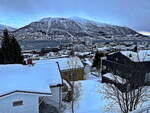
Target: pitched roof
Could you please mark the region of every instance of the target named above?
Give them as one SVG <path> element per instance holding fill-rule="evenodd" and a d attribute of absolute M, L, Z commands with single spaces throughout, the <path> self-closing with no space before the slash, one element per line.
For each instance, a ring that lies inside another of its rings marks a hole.
<path fill-rule="evenodd" d="M 120 52 L 131 60 L 131 61 L 136 62 L 143 62 L 150 61 L 150 50 L 139 50 L 138 52 L 128 51 L 122 51 Z"/>
<path fill-rule="evenodd" d="M 49 60 L 38 60 L 40 61 L 35 61 L 35 65 L 33 66 L 16 64 L 2 65 L 0 65 L 0 71 L 1 75 L 0 80 L 0 96 L 3 95 L 7 94 L 11 92 L 17 91 L 28 92 L 33 93 L 31 92 L 42 94 L 51 94 L 51 92 L 49 86 L 54 86 L 60 84 L 62 84 L 60 73 L 58 69 L 58 67 L 56 63 L 48 61 Z"/>
<path fill-rule="evenodd" d="M 63 58 L 55 58 L 50 60 L 53 62 L 58 62 L 60 67 L 60 69 L 61 71 L 70 69 L 75 68 L 83 68 L 84 66 L 79 57 L 65 57 Z"/>

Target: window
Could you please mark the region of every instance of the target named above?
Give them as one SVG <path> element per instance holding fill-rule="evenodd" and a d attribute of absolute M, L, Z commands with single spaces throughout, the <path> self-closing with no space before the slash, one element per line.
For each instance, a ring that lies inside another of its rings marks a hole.
<path fill-rule="evenodd" d="M 120 59 L 116 58 L 116 62 L 117 61 Z"/>
<path fill-rule="evenodd" d="M 129 54 L 129 57 L 132 57 L 132 54 Z"/>
<path fill-rule="evenodd" d="M 145 76 L 145 82 L 150 82 L 150 73 L 146 73 Z"/>
<path fill-rule="evenodd" d="M 20 101 L 14 101 L 13 103 L 13 107 L 19 106 L 23 105 L 23 101 L 22 100 Z"/>

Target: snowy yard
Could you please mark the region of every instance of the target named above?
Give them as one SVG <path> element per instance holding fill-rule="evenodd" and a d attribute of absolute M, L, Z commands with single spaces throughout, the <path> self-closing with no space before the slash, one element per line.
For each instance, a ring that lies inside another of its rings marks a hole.
<path fill-rule="evenodd" d="M 104 94 L 99 90 L 103 91 L 104 87 L 104 84 L 101 83 L 101 78 L 99 77 L 93 76 L 90 72 L 86 71 L 86 75 L 85 79 L 87 80 L 78 81 L 76 82 L 76 86 L 80 86 L 79 90 L 80 92 L 79 96 L 74 103 L 74 112 L 77 113 L 122 113 L 118 110 L 120 109 L 116 106 L 115 106 L 110 110 L 109 111 L 105 109 L 110 105 L 116 105 L 118 104 L 114 104 L 110 102 L 112 101 L 105 98 L 104 99 Z M 71 103 L 64 103 L 65 105 L 65 109 L 63 113 L 72 113 L 71 108 Z M 144 104 L 149 105 L 149 101 Z M 138 107 L 138 109 L 141 108 L 143 108 L 143 105 L 142 107 Z M 89 70 L 88 68 L 85 70 Z M 134 113 L 136 113 L 135 111 Z"/>
<path fill-rule="evenodd" d="M 102 95 L 99 91 L 102 87 L 103 86 L 102 83 L 100 83 L 99 79 L 95 79 L 97 78 L 90 80 L 78 81 L 77 84 L 81 84 L 80 95 L 76 102 L 75 103 L 74 107 L 75 111 L 75 113 L 117 113 L 115 112 L 107 112 L 105 111 L 105 107 L 108 103 L 106 98 L 105 100 L 103 94 Z M 64 113 L 71 113 L 71 107 L 69 106 L 70 104 L 71 103 L 67 104 L 66 103 L 67 107 Z"/>

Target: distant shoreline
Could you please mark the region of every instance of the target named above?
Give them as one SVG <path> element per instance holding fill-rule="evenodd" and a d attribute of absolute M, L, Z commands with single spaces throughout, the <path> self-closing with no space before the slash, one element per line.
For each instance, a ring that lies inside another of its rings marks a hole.
<path fill-rule="evenodd" d="M 55 47 L 60 45 L 63 44 L 72 43 L 69 41 L 62 41 L 48 40 L 20 40 L 19 42 L 23 50 L 38 50 L 42 48 L 49 47 Z M 146 39 L 144 40 L 98 40 L 92 41 L 93 44 L 97 43 L 110 42 L 119 42 L 117 43 L 122 42 L 150 42 L 150 39 Z"/>

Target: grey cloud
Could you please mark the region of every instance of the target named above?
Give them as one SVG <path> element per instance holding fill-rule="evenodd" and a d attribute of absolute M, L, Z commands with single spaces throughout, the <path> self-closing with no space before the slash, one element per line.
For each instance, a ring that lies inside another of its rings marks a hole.
<path fill-rule="evenodd" d="M 0 18 L 6 18 L 6 22 L 8 18 L 8 15 L 5 15 L 4 12 L 8 13 L 13 14 L 18 17 L 18 20 L 23 21 L 26 19 L 29 21 L 35 19 L 46 16 L 82 16 L 89 17 L 98 21 L 102 21 L 113 24 L 117 24 L 125 26 L 128 26 L 137 30 L 143 30 L 150 31 L 150 21 L 149 23 L 150 17 L 150 0 L 0 0 Z"/>

